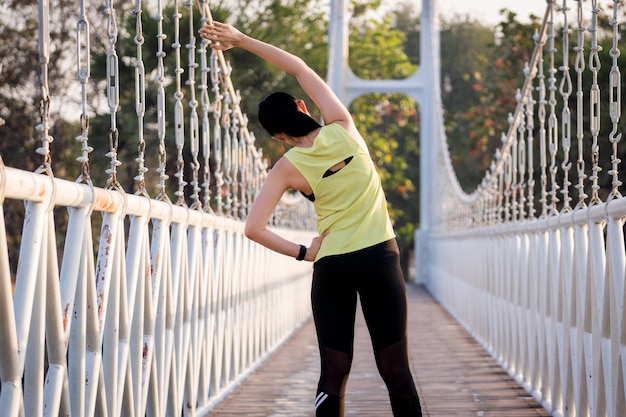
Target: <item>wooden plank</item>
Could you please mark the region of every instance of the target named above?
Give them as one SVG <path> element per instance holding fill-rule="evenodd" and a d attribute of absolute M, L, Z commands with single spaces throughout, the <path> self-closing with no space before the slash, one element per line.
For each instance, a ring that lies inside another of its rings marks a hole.
<path fill-rule="evenodd" d="M 428 293 L 422 286 L 408 284 L 410 357 L 412 370 L 426 416 L 441 417 L 463 416 L 510 417 L 551 416 L 527 392 L 520 387 Z M 314 417 L 313 405 L 319 370 L 319 359 L 313 322 L 309 320 L 288 342 L 235 391 L 215 407 L 206 417 L 234 417 L 238 416 L 259 417 Z M 366 327 L 362 315 L 358 314 L 356 323 L 355 356 L 346 394 L 346 416 L 373 417 L 392 416 L 387 391 L 377 371 Z"/>

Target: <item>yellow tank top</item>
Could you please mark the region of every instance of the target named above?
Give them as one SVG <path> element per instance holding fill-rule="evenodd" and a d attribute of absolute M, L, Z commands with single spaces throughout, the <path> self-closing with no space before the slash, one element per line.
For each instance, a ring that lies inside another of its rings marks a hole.
<path fill-rule="evenodd" d="M 284 156 L 293 164 L 309 183 L 313 191 L 315 209 L 318 216 L 317 227 L 319 233 L 329 230 L 317 255 L 316 260 L 331 255 L 348 253 L 369 247 L 395 237 L 394 231 L 388 213 L 386 200 L 379 176 L 363 140 L 353 138 L 344 128 L 337 124 L 332 124 L 322 127 L 311 148 L 295 147 L 287 151 Z M 349 159 L 345 166 L 331 175 L 325 174 L 332 166 Z"/>

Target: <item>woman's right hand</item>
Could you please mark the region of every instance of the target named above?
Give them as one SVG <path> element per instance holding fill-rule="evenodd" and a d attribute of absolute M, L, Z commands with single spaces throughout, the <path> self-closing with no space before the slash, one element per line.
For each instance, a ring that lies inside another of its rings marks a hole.
<path fill-rule="evenodd" d="M 232 26 L 216 21 L 212 21 L 214 22 L 205 24 L 200 30 L 200 36 L 205 39 L 211 41 L 211 48 L 224 51 L 232 48 L 239 45 L 238 44 L 245 36 L 238 30 Z"/>

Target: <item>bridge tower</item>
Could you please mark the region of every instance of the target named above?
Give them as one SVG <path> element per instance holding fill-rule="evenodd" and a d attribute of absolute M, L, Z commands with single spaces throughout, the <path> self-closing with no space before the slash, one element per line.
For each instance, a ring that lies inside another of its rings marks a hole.
<path fill-rule="evenodd" d="M 402 80 L 363 80 L 354 75 L 349 66 L 348 59 L 348 10 L 346 0 L 332 0 L 329 32 L 329 59 L 327 81 L 345 105 L 349 105 L 358 96 L 369 93 L 404 93 L 415 99 L 419 106 L 421 119 L 420 134 L 420 227 L 416 234 L 415 256 L 417 281 L 426 283 L 429 278 L 429 244 L 438 198 L 437 188 L 439 179 L 434 174 L 437 155 L 441 148 L 438 142 L 443 136 L 440 90 L 440 51 L 439 20 L 436 0 L 422 0 L 420 59 L 419 68 L 412 76 Z"/>

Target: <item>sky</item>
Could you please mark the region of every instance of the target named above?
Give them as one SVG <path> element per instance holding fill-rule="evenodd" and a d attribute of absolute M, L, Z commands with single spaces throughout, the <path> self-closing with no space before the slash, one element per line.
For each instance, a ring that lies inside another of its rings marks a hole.
<path fill-rule="evenodd" d="M 540 16 L 542 16 L 546 8 L 546 0 L 447 0 L 438 0 L 439 11 L 441 16 L 452 16 L 456 13 L 464 15 L 468 14 L 488 24 L 497 24 L 501 19 L 499 12 L 500 9 L 505 8 L 517 13 L 519 20 L 525 20 L 531 13 Z"/>
<path fill-rule="evenodd" d="M 525 20 L 531 13 L 535 15 L 542 16 L 546 8 L 546 0 L 432 0 L 437 2 L 440 16 L 444 18 L 448 17 L 452 17 L 456 14 L 463 15 L 468 15 L 488 25 L 494 25 L 498 23 L 502 20 L 498 10 L 506 8 L 518 14 L 518 20 Z M 422 0 L 411 0 L 417 4 L 418 8 L 421 10 Z M 404 2 L 408 0 L 396 0 L 394 1 Z"/>

